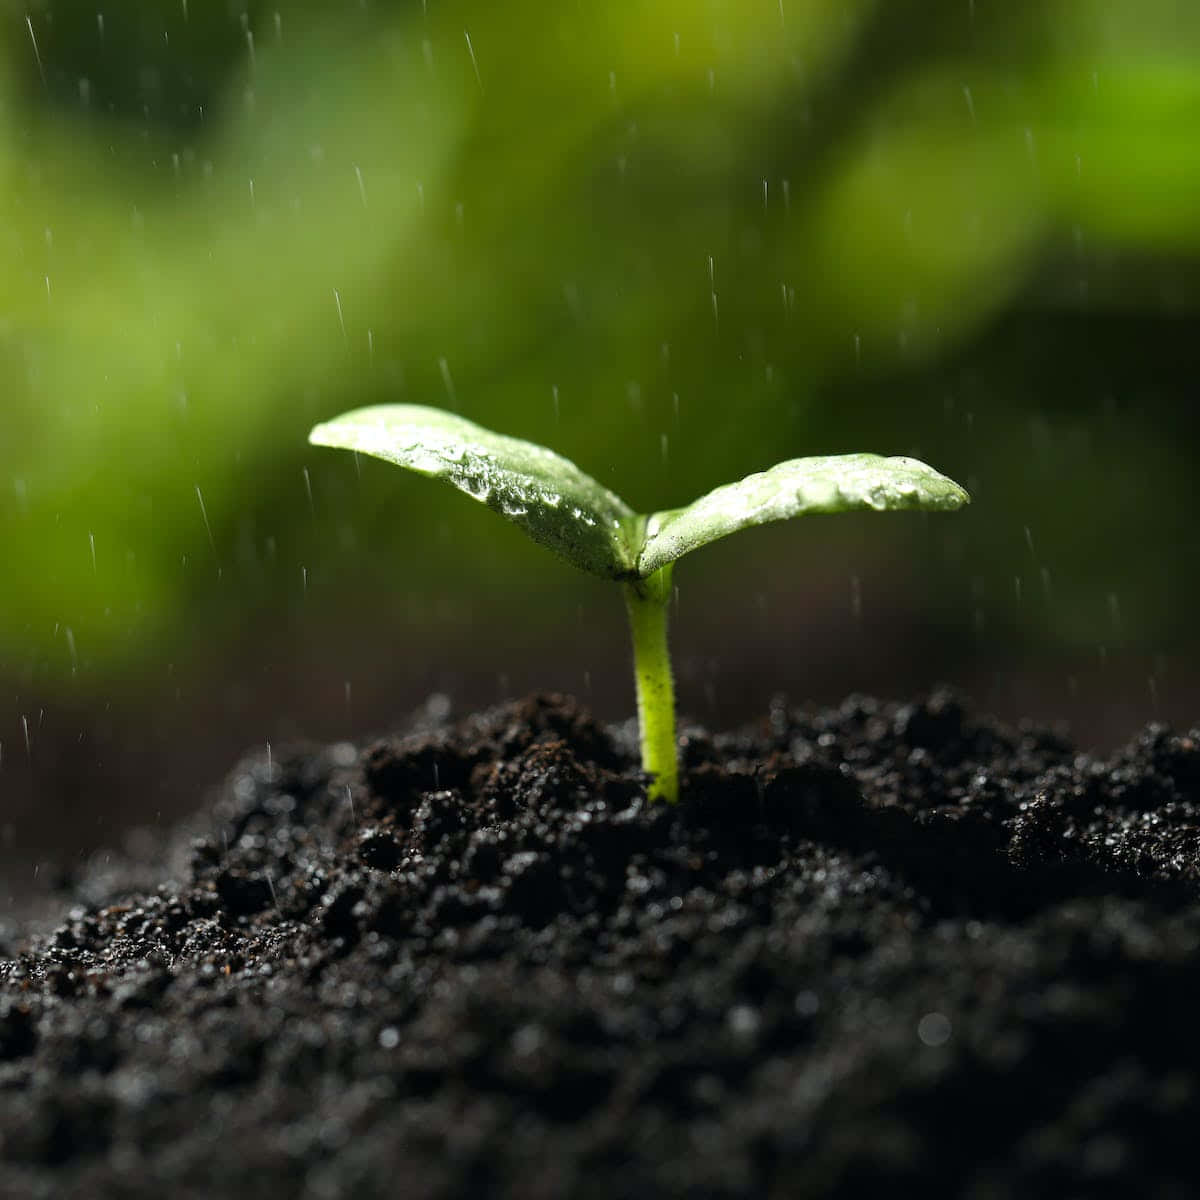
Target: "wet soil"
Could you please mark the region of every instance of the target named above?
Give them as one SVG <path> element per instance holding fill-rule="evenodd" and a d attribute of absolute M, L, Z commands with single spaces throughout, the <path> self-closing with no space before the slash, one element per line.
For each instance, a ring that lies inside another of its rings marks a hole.
<path fill-rule="evenodd" d="M 0 1196 L 9 1197 L 657 1197 L 965 1196 L 975 1198 L 1193 1196 L 1198 1182 L 1194 1135 L 1200 1110 L 1200 736 L 1150 726 L 1108 761 L 1088 757 L 1046 730 L 1002 728 L 942 692 L 908 705 L 853 698 L 836 711 L 797 711 L 777 702 L 759 724 L 729 736 L 684 728 L 685 795 L 678 807 L 646 806 L 630 727 L 601 728 L 570 700 L 539 696 L 453 722 L 425 719 L 375 744 L 301 749 L 241 763 L 214 804 L 151 856 L 78 879 L 66 919 L 43 936 L 0 945 Z"/>

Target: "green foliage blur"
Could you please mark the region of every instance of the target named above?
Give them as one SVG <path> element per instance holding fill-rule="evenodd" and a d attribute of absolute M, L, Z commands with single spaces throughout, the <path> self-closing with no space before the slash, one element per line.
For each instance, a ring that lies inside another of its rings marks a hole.
<path fill-rule="evenodd" d="M 447 405 L 490 427 L 551 445 L 642 508 L 666 507 L 794 454 L 857 450 L 917 454 L 971 487 L 976 505 L 950 529 L 900 521 L 853 533 L 858 549 L 908 572 L 929 620 L 973 651 L 981 624 L 995 645 L 1089 645 L 1119 636 L 1168 651 L 1186 641 L 1192 561 L 1195 326 L 1200 289 L 1200 7 L 1171 0 L 671 0 L 582 5 L 414 0 L 352 4 L 112 0 L 97 7 L 38 0 L 4 18 L 0 99 L 0 668 L 11 678 L 105 689 L 186 646 L 205 657 L 309 604 L 308 637 L 358 618 L 360 594 L 411 612 L 464 586 L 482 587 L 520 620 L 544 590 L 584 586 L 467 501 L 376 465 L 314 451 L 304 440 L 313 423 L 357 404 L 394 400 Z M 768 533 L 744 553 L 775 578 L 804 575 L 840 535 L 828 525 L 803 540 Z M 690 568 L 717 592 L 733 558 Z"/>

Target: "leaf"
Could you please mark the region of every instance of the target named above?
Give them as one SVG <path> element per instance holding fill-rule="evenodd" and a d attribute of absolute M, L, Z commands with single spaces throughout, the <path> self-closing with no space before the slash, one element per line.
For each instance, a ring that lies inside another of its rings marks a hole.
<path fill-rule="evenodd" d="M 314 428 L 308 438 L 312 444 L 359 451 L 453 485 L 522 528 L 532 539 L 585 571 L 610 579 L 634 577 L 642 520 L 618 497 L 566 459 L 537 444 L 491 432 L 460 416 L 436 408 L 414 405 L 381 405 L 350 411 Z"/>
<path fill-rule="evenodd" d="M 858 510 L 892 511 L 905 509 L 956 510 L 970 501 L 966 490 L 917 459 L 862 453 L 794 459 L 714 490 L 685 507 L 653 514 L 647 521 L 645 540 L 637 560 L 638 572 L 644 577 L 703 545 L 747 527 L 812 513 L 837 513 Z"/>

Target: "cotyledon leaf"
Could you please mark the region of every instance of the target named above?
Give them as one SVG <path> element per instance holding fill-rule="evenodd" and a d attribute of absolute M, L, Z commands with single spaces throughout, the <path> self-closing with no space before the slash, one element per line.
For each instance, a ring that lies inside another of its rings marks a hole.
<path fill-rule="evenodd" d="M 522 528 L 531 538 L 583 570 L 612 580 L 637 576 L 636 560 L 644 521 L 619 498 L 566 459 L 539 445 L 491 432 L 466 419 L 440 409 L 416 405 L 380 405 L 350 411 L 312 429 L 308 439 L 313 444 L 358 451 L 453 485 Z"/>
<path fill-rule="evenodd" d="M 637 560 L 638 573 L 644 577 L 697 548 L 746 527 L 813 513 L 837 513 L 858 510 L 956 510 L 969 502 L 967 491 L 918 459 L 859 453 L 793 459 L 710 492 L 683 508 L 655 513 L 647 519 L 644 542 Z"/>

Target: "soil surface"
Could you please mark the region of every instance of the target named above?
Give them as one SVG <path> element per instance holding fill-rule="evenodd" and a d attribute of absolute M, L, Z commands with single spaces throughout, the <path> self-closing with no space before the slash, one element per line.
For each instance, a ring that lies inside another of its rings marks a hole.
<path fill-rule="evenodd" d="M 1093 760 L 1046 730 L 1002 728 L 941 693 L 903 706 L 854 697 L 836 711 L 795 711 L 778 702 L 758 725 L 728 736 L 683 729 L 684 795 L 679 806 L 645 805 L 631 727 L 601 728 L 570 700 L 537 696 L 453 723 L 426 718 L 375 744 L 303 749 L 241 764 L 212 808 L 161 846 L 156 857 L 79 879 L 60 926 L 24 944 L 0 943 L 0 1195 L 7 1198 L 398 1197 L 540 1198 L 954 1196 L 977 1198 L 1195 1196 L 1200 1095 L 1200 737 L 1151 726 L 1109 761 Z"/>

